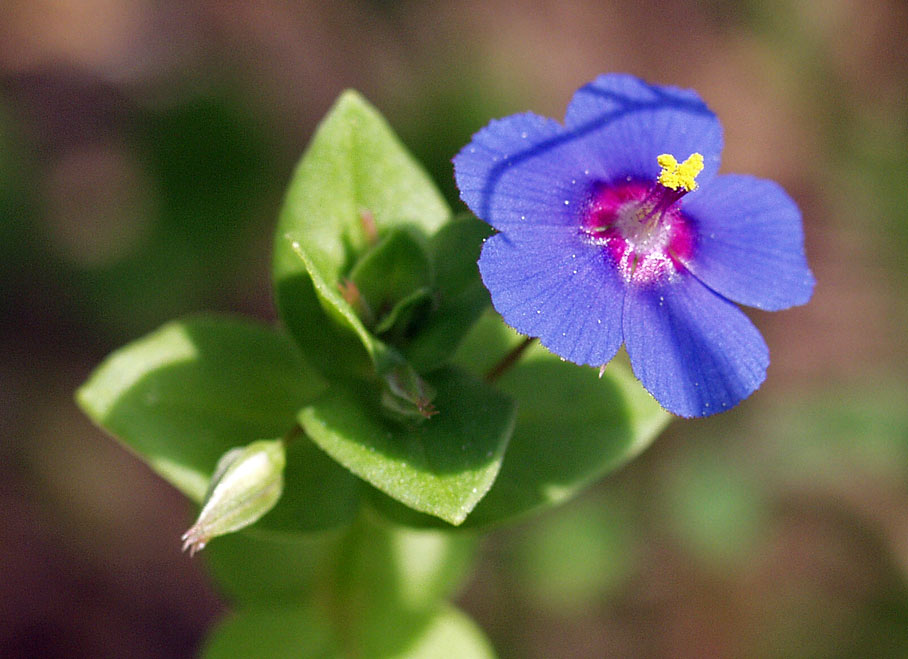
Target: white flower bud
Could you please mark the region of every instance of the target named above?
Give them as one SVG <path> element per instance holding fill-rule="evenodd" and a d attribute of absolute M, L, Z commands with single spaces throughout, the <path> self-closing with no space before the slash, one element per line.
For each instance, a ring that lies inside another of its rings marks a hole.
<path fill-rule="evenodd" d="M 182 537 L 184 551 L 189 550 L 191 555 L 203 548 L 211 538 L 239 530 L 256 522 L 276 504 L 281 495 L 283 487 L 283 473 L 286 460 L 283 439 L 255 441 L 247 446 L 232 449 L 222 456 L 216 467 L 203 502 L 203 506 L 196 522 Z"/>

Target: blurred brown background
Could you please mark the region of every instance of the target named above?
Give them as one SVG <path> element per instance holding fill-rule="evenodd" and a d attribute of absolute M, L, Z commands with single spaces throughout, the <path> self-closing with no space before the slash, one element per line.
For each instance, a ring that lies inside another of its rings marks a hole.
<path fill-rule="evenodd" d="M 627 71 L 657 83 L 695 87 L 722 119 L 727 137 L 722 170 L 776 178 L 798 200 L 804 213 L 808 256 L 819 283 L 810 305 L 778 314 L 752 313 L 773 351 L 769 380 L 739 409 L 708 420 L 675 422 L 643 457 L 568 507 L 492 535 L 459 603 L 477 619 L 503 657 L 908 656 L 908 356 L 906 292 L 908 265 L 908 5 L 900 0 L 798 0 L 587 2 L 397 2 L 370 0 L 332 2 L 95 0 L 4 0 L 0 6 L 0 291 L 3 347 L 0 362 L 0 657 L 192 657 L 209 627 L 229 606 L 208 582 L 202 562 L 180 554 L 178 538 L 193 512 L 183 498 L 82 417 L 72 402 L 73 391 L 106 353 L 177 315 L 206 308 L 274 319 L 268 274 L 271 233 L 284 186 L 316 123 L 342 88 L 356 87 L 375 103 L 455 202 L 450 157 L 490 118 L 528 109 L 560 119 L 573 90 L 602 72 Z"/>

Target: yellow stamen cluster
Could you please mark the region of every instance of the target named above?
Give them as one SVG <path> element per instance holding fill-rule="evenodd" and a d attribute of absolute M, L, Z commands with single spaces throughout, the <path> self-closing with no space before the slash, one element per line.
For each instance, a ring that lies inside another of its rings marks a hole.
<path fill-rule="evenodd" d="M 657 180 L 664 187 L 676 190 L 681 189 L 688 191 L 694 190 L 697 186 L 695 179 L 704 167 L 704 159 L 700 153 L 693 153 L 683 163 L 678 163 L 677 159 L 670 154 L 662 154 L 657 157 L 657 161 L 662 169 Z"/>

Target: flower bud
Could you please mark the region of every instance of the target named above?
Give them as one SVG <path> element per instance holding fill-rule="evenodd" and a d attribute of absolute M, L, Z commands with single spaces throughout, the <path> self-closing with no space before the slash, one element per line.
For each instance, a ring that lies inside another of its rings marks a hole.
<path fill-rule="evenodd" d="M 191 555 L 203 548 L 211 538 L 239 530 L 256 522 L 276 504 L 282 494 L 285 463 L 285 446 L 283 440 L 258 440 L 245 447 L 237 447 L 224 454 L 219 460 L 204 499 L 202 509 L 195 524 L 182 536 L 184 552 L 189 549 Z"/>
<path fill-rule="evenodd" d="M 384 412 L 389 416 L 401 421 L 420 423 L 433 416 L 437 411 L 431 401 L 435 395 L 435 390 L 417 374 L 409 364 L 401 363 L 394 367 L 384 374 L 384 386 L 381 399 Z"/>

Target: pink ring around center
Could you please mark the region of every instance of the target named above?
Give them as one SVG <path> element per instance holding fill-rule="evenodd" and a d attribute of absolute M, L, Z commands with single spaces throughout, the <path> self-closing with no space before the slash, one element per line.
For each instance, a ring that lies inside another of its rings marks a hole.
<path fill-rule="evenodd" d="M 675 278 L 690 260 L 695 250 L 695 232 L 691 222 L 680 209 L 678 192 L 654 183 L 639 181 L 630 181 L 614 184 L 599 183 L 594 187 L 589 202 L 582 215 L 581 228 L 592 244 L 602 246 L 606 255 L 613 263 L 627 283 L 641 284 Z"/>

